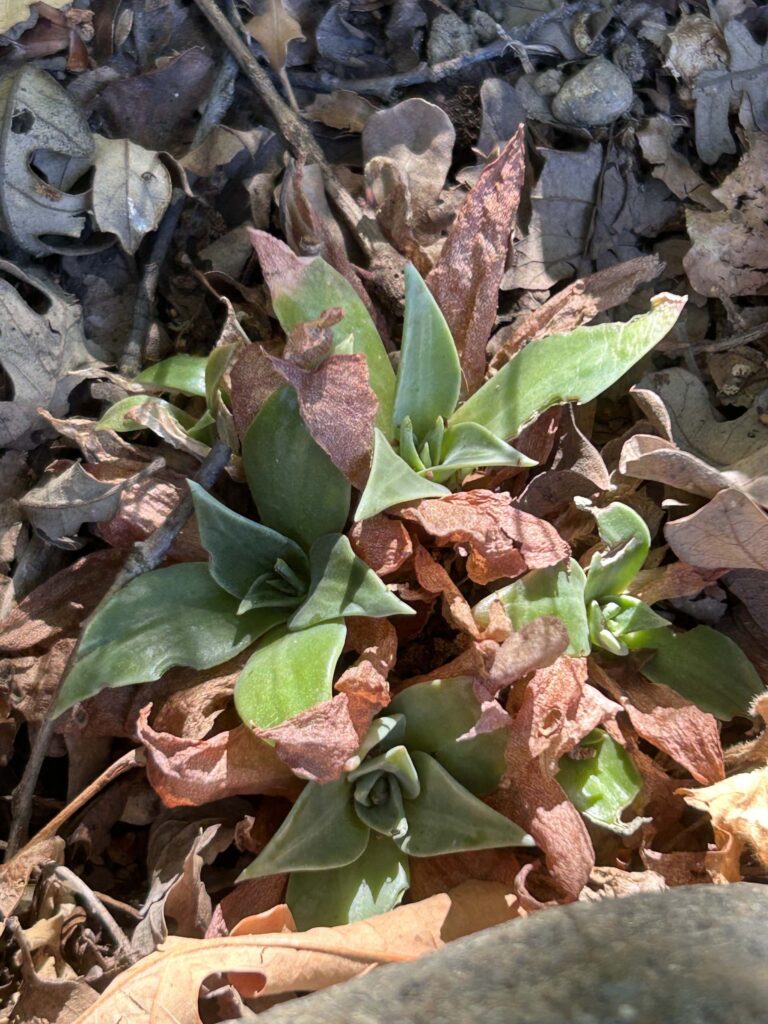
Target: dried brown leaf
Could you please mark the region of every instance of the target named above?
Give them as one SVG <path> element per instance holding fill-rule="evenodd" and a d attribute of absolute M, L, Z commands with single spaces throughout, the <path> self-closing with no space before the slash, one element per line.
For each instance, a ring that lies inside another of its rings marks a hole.
<path fill-rule="evenodd" d="M 727 872 L 729 880 L 738 880 L 738 857 L 745 851 L 751 851 L 765 868 L 768 864 L 768 766 L 751 771 L 735 775 L 702 789 L 681 789 L 677 791 L 690 806 L 708 813 L 712 821 L 718 852 L 728 855 L 727 860 L 736 861 L 736 870 Z"/>
<path fill-rule="evenodd" d="M 476 390 L 485 376 L 487 344 L 495 322 L 499 288 L 504 272 L 511 233 L 515 220 L 525 173 L 525 145 L 522 125 L 496 159 L 485 168 L 460 210 L 443 247 L 439 261 L 427 278 L 427 282 L 452 331 L 460 356 L 464 380 L 463 393 L 470 394 Z"/>
<path fill-rule="evenodd" d="M 403 523 L 384 514 L 380 514 L 354 524 L 348 536 L 355 554 L 368 564 L 379 576 L 384 577 L 399 570 L 413 554 L 413 547 L 410 536 Z"/>
<path fill-rule="evenodd" d="M 278 72 L 284 69 L 287 57 L 288 44 L 294 39 L 305 39 L 300 23 L 286 11 L 282 0 L 262 0 L 259 12 L 244 24 L 244 31 L 258 42 L 264 51 L 273 69 Z"/>
<path fill-rule="evenodd" d="M 663 566 L 641 570 L 630 583 L 626 592 L 650 605 L 663 601 L 684 597 L 693 597 L 709 586 L 717 582 L 727 570 L 723 569 L 701 570 L 680 560 Z"/>
<path fill-rule="evenodd" d="M 692 514 L 670 523 L 665 528 L 665 536 L 674 553 L 681 559 L 699 568 L 710 569 L 721 567 L 768 570 L 768 516 L 748 497 L 738 490 L 728 489 L 720 492 L 705 506 Z"/>
<path fill-rule="evenodd" d="M 283 932 L 261 935 L 194 940 L 169 940 L 160 951 L 151 955 L 117 977 L 94 1005 L 79 1018 L 80 1024 L 167 1024 L 168 1020 L 185 1024 L 200 1024 L 198 1009 L 198 989 L 207 976 L 218 971 L 243 972 L 262 976 L 261 996 L 300 991 L 313 991 L 353 978 L 381 963 L 412 960 L 440 948 L 447 942 L 517 916 L 516 900 L 506 894 L 506 886 L 491 882 L 469 882 L 456 889 L 355 924 L 294 934 Z"/>

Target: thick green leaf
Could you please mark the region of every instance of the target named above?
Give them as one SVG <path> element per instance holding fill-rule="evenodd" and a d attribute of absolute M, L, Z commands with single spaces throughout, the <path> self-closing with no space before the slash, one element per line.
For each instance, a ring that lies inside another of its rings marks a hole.
<path fill-rule="evenodd" d="M 342 532 L 348 515 L 351 490 L 350 485 L 321 448 L 315 443 L 300 416 L 296 394 L 291 387 L 285 386 L 272 394 L 250 425 L 243 443 L 242 458 L 247 481 L 263 523 L 307 548 L 321 535 Z"/>
<path fill-rule="evenodd" d="M 229 660 L 273 627 L 283 616 L 269 609 L 237 615 L 238 601 L 213 582 L 206 563 L 184 563 L 144 574 L 131 581 L 111 598 L 95 615 L 85 630 L 74 667 L 67 677 L 56 704 L 56 714 L 103 689 L 156 680 L 174 665 L 205 669 Z"/>
<path fill-rule="evenodd" d="M 408 826 L 404 806 L 403 791 L 395 778 L 385 773 L 374 773 L 355 787 L 355 792 L 369 790 L 367 802 L 355 798 L 355 811 L 360 819 L 373 831 L 392 839 L 397 839 L 407 834 Z"/>
<path fill-rule="evenodd" d="M 622 594 L 642 567 L 650 549 L 651 538 L 649 529 L 640 515 L 628 506 L 617 502 L 603 508 L 589 508 L 597 521 L 599 536 L 608 549 L 593 554 L 587 573 L 587 580 L 584 597 L 587 603 L 605 596 Z"/>
<path fill-rule="evenodd" d="M 568 572 L 563 564 L 532 571 L 513 583 L 489 595 L 478 603 L 473 610 L 476 621 L 483 627 L 488 624 L 490 606 L 494 599 L 500 600 L 515 630 L 541 616 L 554 616 L 562 622 L 568 631 L 570 643 L 565 653 L 576 656 L 588 654 L 590 649 L 589 631 L 584 600 L 585 574 L 576 561 L 571 559 Z"/>
<path fill-rule="evenodd" d="M 407 835 L 396 842 L 402 851 L 412 856 L 422 857 L 457 852 L 513 846 L 534 846 L 533 840 L 515 824 L 479 800 L 461 785 L 431 756 L 415 750 L 412 757 L 417 769 L 421 786 L 420 795 L 415 799 L 405 801 L 405 808 L 409 826 Z"/>
<path fill-rule="evenodd" d="M 642 787 L 642 779 L 629 754 L 603 730 L 597 729 L 584 738 L 579 745 L 579 753 L 593 750 L 594 756 L 573 758 L 569 754 L 560 760 L 557 779 L 571 801 L 581 813 L 591 821 L 621 833 L 634 831 L 638 822 L 628 823 L 622 821 L 621 814 L 637 797 Z"/>
<path fill-rule="evenodd" d="M 412 752 L 418 750 L 431 754 L 470 792 L 478 796 L 492 792 L 497 786 L 505 767 L 504 752 L 507 736 L 504 730 L 483 734 L 470 740 L 457 742 L 459 736 L 463 735 L 475 725 L 480 713 L 480 705 L 473 692 L 472 681 L 468 676 L 449 679 L 429 681 L 408 687 L 394 698 L 387 709 L 389 715 L 402 714 L 405 719 L 405 734 L 402 741 Z"/>
<path fill-rule="evenodd" d="M 408 263 L 405 268 L 405 309 L 401 353 L 397 376 L 394 411 L 394 426 L 398 428 L 406 417 L 410 418 L 416 438 L 422 444 L 438 417 L 448 418 L 454 410 L 459 397 L 461 381 L 461 370 L 457 351 L 449 328 L 435 300 L 415 267 Z"/>
<path fill-rule="evenodd" d="M 367 309 L 350 283 L 319 256 L 299 272 L 298 276 L 286 275 L 272 286 L 271 297 L 274 311 L 283 329 L 288 332 L 302 323 L 317 319 L 328 309 L 339 307 L 345 312 L 343 318 L 331 328 L 334 342 L 333 352 L 350 352 L 347 343 L 349 336 L 353 339 L 351 352 L 364 354 L 367 360 L 370 384 L 380 402 L 376 425 L 388 436 L 392 436 L 392 415 L 394 403 L 395 375 L 385 348 Z"/>
<path fill-rule="evenodd" d="M 674 325 L 685 303 L 685 298 L 663 294 L 652 300 L 652 310 L 627 322 L 580 327 L 569 333 L 552 335 L 531 341 L 459 408 L 450 419 L 449 426 L 462 422 L 474 422 L 483 425 L 499 438 L 515 438 L 525 426 L 550 407 L 568 402 L 585 403 L 596 397 L 614 383 L 660 341 Z"/>
<path fill-rule="evenodd" d="M 370 473 L 355 514 L 355 521 L 361 521 L 398 504 L 423 498 L 441 497 L 450 493 L 448 489 L 432 482 L 418 474 L 406 464 L 392 448 L 384 435 L 377 429 L 375 434 L 372 463 Z"/>
<path fill-rule="evenodd" d="M 358 859 L 364 852 L 368 843 L 369 829 L 359 820 L 353 808 L 351 790 L 346 778 L 342 778 L 323 785 L 308 783 L 302 791 L 286 819 L 261 853 L 238 877 L 238 882 L 279 873 L 297 871 L 313 872 L 347 865 Z M 313 875 L 315 882 L 321 884 L 321 876 Z"/>
<path fill-rule="evenodd" d="M 318 703 L 331 699 L 334 668 L 342 651 L 346 635 L 346 627 L 340 623 L 325 623 L 297 632 L 288 632 L 282 628 L 265 637 L 251 657 L 238 678 L 234 693 L 235 705 L 238 713 L 245 724 L 261 729 L 271 728 Z"/>
<path fill-rule="evenodd" d="M 306 556 L 297 544 L 277 532 L 236 513 L 218 501 L 196 483 L 190 481 L 189 485 L 192 493 L 201 541 L 210 556 L 209 570 L 219 585 L 235 596 L 242 598 L 248 593 L 257 577 L 272 572 L 278 559 L 282 559 L 306 580 L 309 574 Z"/>
<path fill-rule="evenodd" d="M 150 384 L 160 389 L 192 396 L 206 397 L 205 377 L 208 357 L 196 356 L 185 354 L 176 354 L 143 370 L 135 379 L 137 383 Z"/>
<path fill-rule="evenodd" d="M 703 710 L 725 721 L 740 715 L 747 717 L 749 707 L 755 696 L 764 692 L 763 684 L 755 668 L 738 645 L 725 635 L 707 626 L 700 625 L 687 632 L 675 635 L 668 631 L 656 631 L 646 646 L 657 647 L 655 656 L 642 667 L 643 674 L 652 681 L 669 686 Z"/>
<path fill-rule="evenodd" d="M 357 860 L 347 866 L 326 871 L 320 875 L 310 872 L 296 872 L 291 875 L 286 894 L 286 900 L 300 932 L 315 927 L 331 927 L 365 919 L 389 911 L 399 905 L 410 884 L 407 857 L 389 839 L 372 833 L 366 850 Z"/>
<path fill-rule="evenodd" d="M 169 415 L 175 419 L 183 429 L 188 431 L 194 427 L 196 422 L 195 418 L 163 399 L 148 395 L 130 395 L 111 406 L 96 424 L 96 429 L 111 430 L 118 432 L 130 432 L 144 429 L 140 423 L 126 415 L 130 410 L 140 406 L 149 406 Z"/>
<path fill-rule="evenodd" d="M 296 630 L 334 619 L 357 616 L 378 617 L 415 614 L 415 610 L 400 600 L 365 563 L 355 555 L 347 538 L 342 535 L 330 534 L 318 539 L 313 545 L 310 553 L 311 581 L 308 598 L 297 610 L 289 622 L 289 629 Z"/>
<path fill-rule="evenodd" d="M 445 479 L 457 470 L 469 470 L 479 467 L 509 466 L 532 467 L 536 462 L 498 438 L 485 428 L 476 423 L 459 423 L 447 429 L 443 438 L 440 458 L 433 468 L 434 478 L 438 480 Z"/>

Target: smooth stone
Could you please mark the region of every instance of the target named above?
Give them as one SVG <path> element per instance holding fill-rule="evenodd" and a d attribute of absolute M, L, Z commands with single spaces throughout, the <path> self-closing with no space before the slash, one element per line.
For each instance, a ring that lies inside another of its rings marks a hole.
<path fill-rule="evenodd" d="M 427 44 L 427 58 L 430 65 L 437 64 L 463 55 L 474 50 L 476 43 L 476 37 L 472 27 L 464 22 L 456 14 L 449 12 L 439 14 L 433 19 Z"/>
<path fill-rule="evenodd" d="M 552 909 L 503 924 L 449 944 L 440 952 L 408 964 L 383 966 L 361 978 L 272 1008 L 261 1015 L 265 1024 L 463 1024 L 473 1021 L 495 1024 L 765 1024 L 768 1011 L 768 886 L 742 883 L 726 886 L 698 885 Z"/>
<path fill-rule="evenodd" d="M 609 124 L 627 111 L 631 106 L 634 96 L 632 84 L 627 75 L 608 60 L 601 57 L 593 60 L 566 82 L 552 101 L 552 112 L 559 121 L 571 125 L 587 127 Z"/>

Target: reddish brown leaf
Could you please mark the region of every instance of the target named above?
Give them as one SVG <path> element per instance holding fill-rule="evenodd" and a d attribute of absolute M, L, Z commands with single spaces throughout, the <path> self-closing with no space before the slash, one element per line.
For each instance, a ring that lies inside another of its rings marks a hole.
<path fill-rule="evenodd" d="M 205 936 L 209 938 L 228 935 L 242 919 L 265 912 L 279 904 L 282 899 L 288 876 L 284 874 L 249 880 L 238 885 L 220 901 L 214 909 Z"/>
<path fill-rule="evenodd" d="M 379 576 L 384 577 L 399 570 L 413 553 L 413 546 L 407 530 L 401 522 L 383 514 L 379 514 L 354 525 L 348 535 L 355 554 L 368 564 Z"/>
<path fill-rule="evenodd" d="M 399 512 L 400 517 L 417 523 L 441 544 L 468 549 L 467 572 L 472 581 L 480 583 L 519 576 L 526 570 L 554 565 L 570 556 L 570 548 L 551 525 L 512 506 L 512 498 L 507 494 L 478 489 L 435 499 L 425 499 Z"/>
<path fill-rule="evenodd" d="M 237 360 L 231 370 L 231 396 L 233 416 L 238 435 L 242 441 L 252 421 L 267 399 L 282 383 L 282 378 L 272 364 L 269 356 L 261 344 L 252 344 L 244 347 L 239 354 Z"/>
<path fill-rule="evenodd" d="M 151 705 L 141 712 L 136 731 L 146 750 L 148 780 L 167 807 L 197 806 L 229 796 L 260 793 L 269 795 L 296 796 L 300 784 L 267 744 L 259 740 L 243 725 L 208 739 L 192 740 L 154 731 L 148 723 Z"/>
<path fill-rule="evenodd" d="M 529 623 L 524 624 L 519 631 L 511 634 L 501 645 L 494 659 L 488 678 L 489 689 L 494 693 L 531 672 L 550 665 L 558 659 L 568 647 L 569 639 L 568 632 L 559 620 L 550 616 L 542 616 Z"/>
<path fill-rule="evenodd" d="M 531 340 L 557 333 L 566 333 L 594 319 L 599 313 L 626 302 L 640 285 L 657 278 L 664 266 L 656 255 L 649 255 L 615 264 L 570 284 L 510 328 L 500 331 L 494 338 L 494 343 L 499 345 L 490 364 L 491 370 L 498 370 L 525 344 Z"/>
<path fill-rule="evenodd" d="M 487 344 L 495 322 L 499 288 L 504 273 L 511 232 L 514 225 L 525 173 L 525 153 L 524 130 L 522 124 L 497 158 L 484 169 L 460 210 L 446 240 L 438 262 L 427 278 L 427 283 L 443 313 L 454 337 L 461 361 L 464 381 L 463 392 L 468 395 L 475 391 L 485 376 Z"/>
<path fill-rule="evenodd" d="M 468 603 L 445 569 L 434 559 L 424 547 L 416 542 L 414 552 L 414 569 L 419 585 L 430 593 L 442 596 L 442 609 L 445 620 L 456 629 L 479 639 L 481 634 Z"/>
<path fill-rule="evenodd" d="M 713 716 L 705 713 L 666 686 L 654 684 L 638 673 L 633 672 L 622 666 L 609 674 L 593 658 L 590 664 L 590 674 L 594 681 L 611 695 L 626 711 L 635 730 L 641 737 L 661 750 L 687 769 L 695 780 L 705 785 L 716 782 L 724 777 L 723 753 L 720 740 L 718 723 Z"/>
<path fill-rule="evenodd" d="M 313 438 L 354 485 L 360 489 L 364 486 L 368 475 L 373 439 L 373 429 L 379 403 L 369 384 L 367 359 L 363 354 L 331 355 L 316 370 L 308 371 L 289 361 L 273 359 L 273 364 L 283 378 L 295 388 L 302 416 Z"/>
<path fill-rule="evenodd" d="M 718 568 L 706 570 L 699 569 L 685 562 L 679 561 L 666 565 L 640 571 L 629 584 L 627 592 L 650 605 L 666 600 L 684 597 L 694 597 L 707 587 L 716 582 L 727 570 Z"/>

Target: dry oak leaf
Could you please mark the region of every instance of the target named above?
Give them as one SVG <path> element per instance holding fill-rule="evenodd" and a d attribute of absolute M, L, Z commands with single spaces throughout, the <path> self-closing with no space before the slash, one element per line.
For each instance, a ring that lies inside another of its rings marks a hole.
<path fill-rule="evenodd" d="M 702 789 L 677 789 L 691 807 L 708 812 L 712 821 L 718 851 L 735 860 L 745 849 L 751 851 L 764 867 L 768 867 L 768 766 L 751 771 L 735 775 Z"/>
<path fill-rule="evenodd" d="M 201 983 L 210 975 L 218 972 L 249 973 L 261 978 L 260 996 L 322 989 L 365 973 L 381 963 L 410 961 L 440 948 L 447 942 L 518 916 L 517 900 L 507 893 L 507 887 L 498 883 L 471 881 L 453 890 L 363 921 L 334 928 L 317 928 L 301 933 L 277 933 L 196 940 L 173 939 L 117 977 L 94 1004 L 77 1019 L 78 1024 L 200 1024 L 198 997 Z"/>
<path fill-rule="evenodd" d="M 724 566 L 733 569 L 755 569 L 768 570 L 768 516 L 746 495 L 736 489 L 727 489 L 719 492 L 710 502 L 696 512 L 668 524 L 665 528 L 665 537 L 674 553 L 681 559 L 699 568 L 712 569 Z"/>
<path fill-rule="evenodd" d="M 297 795 L 300 785 L 288 768 L 283 764 L 269 745 L 258 739 L 244 725 L 206 739 L 197 740 L 156 732 L 148 723 L 151 705 L 141 710 L 136 728 L 137 736 L 146 749 L 148 780 L 167 807 L 196 806 L 231 796 L 257 793 L 292 797 Z"/>
<path fill-rule="evenodd" d="M 273 69 L 279 72 L 284 69 L 287 57 L 288 44 L 294 39 L 305 39 L 300 23 L 287 12 L 282 0 L 262 0 L 258 13 L 243 26 L 246 33 L 256 40 L 262 47 Z"/>
<path fill-rule="evenodd" d="M 517 577 L 527 570 L 555 565 L 570 556 L 570 547 L 550 524 L 512 506 L 512 498 L 507 494 L 478 489 L 434 499 L 425 499 L 399 512 L 400 517 L 418 524 L 441 545 L 468 549 L 467 573 L 474 582 L 484 584 L 500 579 Z"/>
<path fill-rule="evenodd" d="M 495 323 L 499 289 L 504 273 L 511 234 L 515 221 L 525 174 L 525 151 L 524 130 L 522 124 L 497 158 L 484 169 L 460 210 L 443 247 L 439 260 L 427 279 L 427 283 L 443 313 L 455 339 L 463 373 L 463 393 L 470 394 L 478 388 L 485 376 L 487 344 Z"/>

